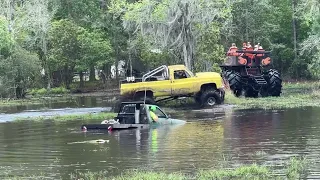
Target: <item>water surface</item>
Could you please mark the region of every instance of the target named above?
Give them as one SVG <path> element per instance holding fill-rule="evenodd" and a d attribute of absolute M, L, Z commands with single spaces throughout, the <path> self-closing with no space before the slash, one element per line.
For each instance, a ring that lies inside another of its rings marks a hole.
<path fill-rule="evenodd" d="M 279 111 L 255 111 L 251 110 L 245 111 L 209 112 L 190 111 L 170 113 L 174 117 L 188 120 L 188 123 L 182 126 L 167 127 L 147 130 L 130 130 L 109 132 L 90 132 L 84 133 L 80 131 L 81 122 L 77 121 L 61 122 L 46 121 L 41 123 L 30 122 L 6 123 L 0 123 L 0 156 L 1 160 L 0 171 L 2 175 L 6 173 L 11 175 L 36 174 L 42 172 L 48 177 L 55 179 L 68 179 L 71 173 L 78 171 L 107 171 L 108 176 L 117 175 L 127 169 L 134 168 L 149 168 L 159 170 L 165 170 L 169 172 L 180 171 L 193 173 L 195 168 L 211 168 L 225 162 L 229 162 L 233 165 L 256 162 L 260 164 L 281 164 L 293 155 L 305 156 L 309 159 L 317 160 L 320 153 L 320 108 L 304 108 Z M 319 178 L 320 165 L 316 163 L 308 167 L 311 171 L 310 178 Z M 89 142 L 98 139 L 107 140 L 102 144 Z"/>

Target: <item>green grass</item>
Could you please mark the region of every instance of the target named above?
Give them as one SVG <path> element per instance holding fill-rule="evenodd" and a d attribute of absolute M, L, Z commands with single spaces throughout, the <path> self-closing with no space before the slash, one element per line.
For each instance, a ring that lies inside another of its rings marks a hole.
<path fill-rule="evenodd" d="M 129 170 L 118 176 L 106 178 L 107 172 L 79 172 L 71 174 L 71 179 L 86 180 L 102 180 L 106 179 L 119 180 L 124 180 L 128 179 L 133 180 L 186 180 L 193 179 L 202 180 L 225 179 L 234 179 L 241 180 L 254 179 L 258 180 L 281 179 L 299 179 L 307 174 L 307 167 L 309 162 L 304 158 L 300 159 L 293 157 L 289 161 L 282 170 L 283 172 L 282 176 L 275 175 L 273 169 L 277 169 L 271 166 L 267 167 L 268 166 L 254 164 L 248 165 L 242 165 L 236 168 L 229 168 L 206 170 L 194 170 L 197 172 L 193 175 L 180 173 L 181 172 L 172 173 L 158 172 L 147 170 Z"/>
<path fill-rule="evenodd" d="M 320 83 L 283 83 L 283 92 L 280 97 L 272 97 L 246 98 L 242 96 L 240 97 L 235 97 L 230 91 L 226 91 L 225 104 L 229 104 L 236 105 L 235 109 L 283 109 L 287 108 L 306 107 L 320 107 Z"/>
<path fill-rule="evenodd" d="M 224 104 L 235 105 L 233 109 L 281 109 L 301 107 L 320 107 L 320 82 L 309 82 L 287 83 L 283 83 L 282 93 L 280 97 L 268 97 L 250 98 L 246 98 L 242 96 L 236 98 L 230 90 L 226 90 L 226 94 Z M 160 106 L 176 108 L 183 107 L 189 107 L 191 108 L 196 105 L 193 98 L 187 98 L 182 100 L 178 100 L 161 103 Z"/>
<path fill-rule="evenodd" d="M 179 172 L 168 173 L 160 169 L 157 170 L 157 171 L 149 169 L 129 169 L 123 172 L 117 176 L 110 177 L 110 172 L 106 171 L 90 172 L 92 171 L 83 172 L 75 170 L 75 172 L 70 174 L 70 179 L 83 180 L 128 180 L 126 179 L 135 180 L 190 180 L 194 179 L 199 180 L 227 180 L 231 179 L 242 180 L 266 180 L 273 179 L 271 180 L 303 179 L 308 175 L 308 171 L 307 167 L 312 163 L 304 157 L 299 158 L 293 157 L 286 162 L 281 166 L 263 165 L 252 164 L 240 165 L 234 168 L 230 168 L 230 162 L 228 167 L 223 167 L 207 169 L 194 169 L 194 173 L 190 174 Z M 38 174 L 33 174 L 30 176 L 26 174 L 22 175 L 24 177 L 15 176 L 8 172 L 4 172 L 4 179 L 17 179 L 15 180 L 23 179 L 26 177 L 31 178 L 36 180 L 41 179 L 45 179 L 46 175 L 41 172 Z"/>
<path fill-rule="evenodd" d="M 42 117 L 43 116 L 28 118 L 18 118 L 14 120 L 16 121 L 42 121 L 48 119 L 56 121 L 61 121 L 78 120 L 104 120 L 112 118 L 116 116 L 116 114 L 114 113 L 105 112 L 102 112 L 98 113 L 91 113 L 79 115 L 59 115 L 48 118 Z"/>
<path fill-rule="evenodd" d="M 27 93 L 33 96 L 38 96 L 51 95 L 62 94 L 66 94 L 70 92 L 69 90 L 64 87 L 57 87 L 55 88 L 51 88 L 50 90 L 44 89 L 46 88 L 36 89 L 32 89 L 29 91 Z"/>
<path fill-rule="evenodd" d="M 24 105 L 34 105 L 43 104 L 47 104 L 55 102 L 69 102 L 74 100 L 74 98 L 72 97 L 32 97 L 34 98 L 18 99 L 14 100 L 8 99 L 0 99 L 0 106 L 3 107 L 17 106 Z"/>

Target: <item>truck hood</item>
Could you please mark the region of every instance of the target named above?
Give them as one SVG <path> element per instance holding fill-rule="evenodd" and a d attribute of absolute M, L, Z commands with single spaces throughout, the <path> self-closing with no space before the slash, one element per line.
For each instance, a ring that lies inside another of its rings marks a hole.
<path fill-rule="evenodd" d="M 194 74 L 198 77 L 221 77 L 219 73 L 215 72 L 201 72 Z"/>

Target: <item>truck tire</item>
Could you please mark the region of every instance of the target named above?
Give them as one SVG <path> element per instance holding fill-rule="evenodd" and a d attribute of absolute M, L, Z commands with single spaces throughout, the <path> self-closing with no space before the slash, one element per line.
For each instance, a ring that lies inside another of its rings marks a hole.
<path fill-rule="evenodd" d="M 269 81 L 268 86 L 268 95 L 271 96 L 280 96 L 282 87 L 282 80 L 280 76 L 280 74 L 277 70 L 271 69 L 270 69 L 267 74 L 268 74 L 268 83 Z"/>
<path fill-rule="evenodd" d="M 233 92 L 236 97 L 239 97 L 242 93 L 241 79 L 241 75 L 237 72 L 229 70 L 225 72 L 226 76 L 226 77 L 228 81 L 230 88 Z"/>
<path fill-rule="evenodd" d="M 214 90 L 208 90 L 204 92 L 203 92 L 200 98 L 201 102 L 200 107 L 212 107 L 217 104 L 221 104 L 222 102 L 222 100 L 218 93 Z"/>

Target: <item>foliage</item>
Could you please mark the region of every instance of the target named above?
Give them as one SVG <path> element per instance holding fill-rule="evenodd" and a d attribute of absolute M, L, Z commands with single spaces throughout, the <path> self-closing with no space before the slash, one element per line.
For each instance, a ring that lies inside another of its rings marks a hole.
<path fill-rule="evenodd" d="M 129 0 L 94 1 L 78 0 L 30 0 L 26 1 L 2 0 L 0 4 L 0 63 L 3 76 L 0 77 L 2 95 L 14 97 L 16 93 L 13 89 L 19 87 L 24 88 L 41 88 L 46 86 L 50 89 L 52 82 L 63 80 L 67 88 L 72 81 L 74 72 L 82 72 L 89 71 L 91 78 L 95 69 L 103 70 L 107 78 L 110 73 L 110 66 L 121 60 L 126 61 L 126 70 L 132 69 L 140 74 L 163 64 L 178 64 L 183 63 L 195 71 L 220 71 L 219 66 L 225 57 L 224 53 L 234 41 L 239 48 L 245 42 L 249 41 L 254 45 L 260 42 L 264 49 L 272 51 L 272 57 L 274 68 L 278 69 L 285 78 L 320 79 L 320 73 L 320 7 L 317 0 L 285 0 L 281 1 L 263 0 L 239 0 L 235 1 L 217 0 L 172 0 L 143 0 L 139 1 Z M 41 78 L 39 68 L 43 74 Z"/>
<path fill-rule="evenodd" d="M 320 43 L 320 6 L 318 2 L 314 0 L 305 0 L 307 1 L 302 1 L 299 5 L 302 14 L 301 19 L 305 21 L 305 23 L 311 27 L 311 31 L 308 37 L 304 40 L 302 44 L 301 51 L 304 54 L 306 54 L 313 58 L 311 62 L 308 67 L 309 71 L 311 72 L 314 77 L 320 78 L 320 47 L 319 49 Z"/>
<path fill-rule="evenodd" d="M 72 69 L 75 67 L 76 61 L 79 61 L 81 57 L 81 53 L 80 48 L 81 44 L 79 40 L 78 36 L 85 31 L 85 29 L 76 25 L 76 24 L 71 21 L 67 19 L 64 19 L 52 22 L 52 28 L 49 32 L 50 49 L 49 52 L 49 64 L 53 70 L 57 70 L 61 68 Z"/>
<path fill-rule="evenodd" d="M 106 62 L 110 63 L 113 59 L 110 58 L 110 54 L 112 53 L 113 49 L 112 49 L 110 41 L 105 37 L 104 36 L 102 32 L 96 30 L 92 32 L 84 31 L 83 33 L 79 34 L 78 39 L 79 40 L 81 45 L 80 45 L 82 56 L 80 60 L 81 61 L 77 63 L 79 69 L 85 70 L 85 69 L 91 65 L 96 65 L 100 67 Z"/>
<path fill-rule="evenodd" d="M 196 71 L 209 71 L 220 72 L 220 69 L 221 70 L 219 66 L 224 60 L 224 51 L 223 46 L 219 44 L 219 42 L 220 36 L 219 38 L 220 32 L 218 26 L 216 23 L 212 23 L 208 28 L 202 27 L 204 26 L 199 26 L 200 31 L 201 29 L 201 34 L 199 38 L 199 41 L 197 45 L 197 49 L 196 60 L 195 65 Z"/>
<path fill-rule="evenodd" d="M 236 168 L 223 169 L 201 170 L 197 170 L 195 175 L 191 175 L 180 173 L 168 173 L 160 171 L 160 172 L 149 170 L 130 170 L 118 176 L 108 178 L 107 176 L 108 172 L 101 171 L 99 172 L 79 172 L 71 174 L 71 179 L 86 179 L 90 180 L 97 179 L 101 180 L 106 179 L 122 180 L 129 179 L 138 180 L 142 179 L 147 180 L 175 180 L 198 179 L 204 180 L 209 179 L 237 179 L 241 180 L 252 179 L 264 180 L 271 179 L 279 179 L 294 178 L 301 177 L 307 173 L 306 171 L 308 163 L 307 161 L 293 157 L 289 161 L 287 164 L 282 170 L 288 171 L 292 176 L 287 175 L 287 177 L 278 175 L 273 172 L 274 167 L 272 166 L 268 167 L 263 165 L 252 164 L 248 165 L 241 165 Z M 292 168 L 297 166 L 300 168 Z"/>
<path fill-rule="evenodd" d="M 100 1 L 96 1 L 78 0 L 67 0 L 69 1 L 61 0 L 57 0 L 59 7 L 55 16 L 55 20 L 68 19 L 74 22 L 79 25 L 87 28 L 92 26 L 99 18 L 101 13 L 100 10 L 101 5 Z"/>
<path fill-rule="evenodd" d="M 34 96 L 41 96 L 51 94 L 65 94 L 70 92 L 69 90 L 63 87 L 57 87 L 55 88 L 51 88 L 50 90 L 43 88 L 38 89 L 34 88 L 36 89 L 32 89 L 27 93 Z"/>
<path fill-rule="evenodd" d="M 63 69 L 65 77 L 64 76 L 65 83 L 68 87 L 71 82 L 71 78 L 74 70 L 82 72 L 88 70 L 92 66 L 101 66 L 105 63 L 112 61 L 110 57 L 112 50 L 110 41 L 106 38 L 102 32 L 97 30 L 91 31 L 80 26 L 76 24 L 72 21 L 67 19 L 63 19 L 52 22 L 52 28 L 49 33 L 50 46 L 49 55 L 49 61 L 50 65 L 53 70 L 58 70 Z"/>
<path fill-rule="evenodd" d="M 9 32 L 8 28 L 9 26 L 8 21 L 4 18 L 6 17 L 0 16 L 0 50 L 0 59 L 3 58 L 7 57 L 10 53 L 12 49 L 14 43 L 11 34 Z"/>
<path fill-rule="evenodd" d="M 0 55 L 0 93 L 1 97 L 7 97 L 7 96 L 15 98 L 16 97 L 22 97 L 26 89 L 31 86 L 35 84 L 32 82 L 37 79 L 37 73 L 40 73 L 40 65 L 38 57 L 33 53 L 29 52 L 17 45 L 9 32 L 8 24 L 2 16 L 0 19 L 0 38 L 1 42 L 0 49 L 1 54 Z"/>
<path fill-rule="evenodd" d="M 125 27 L 128 29 L 138 30 L 144 36 L 150 36 L 153 40 L 150 49 L 170 50 L 174 50 L 181 53 L 181 58 L 187 67 L 193 69 L 194 59 L 196 50 L 195 46 L 198 39 L 197 39 L 200 33 L 196 25 L 208 26 L 211 22 L 223 19 L 224 17 L 224 12 L 226 8 L 224 1 L 194 0 L 182 1 L 178 0 L 170 1 L 165 0 L 161 1 L 151 1 L 145 0 L 134 3 L 124 3 L 118 0 L 112 2 L 111 11 L 118 12 L 123 12 L 122 15 Z"/>

